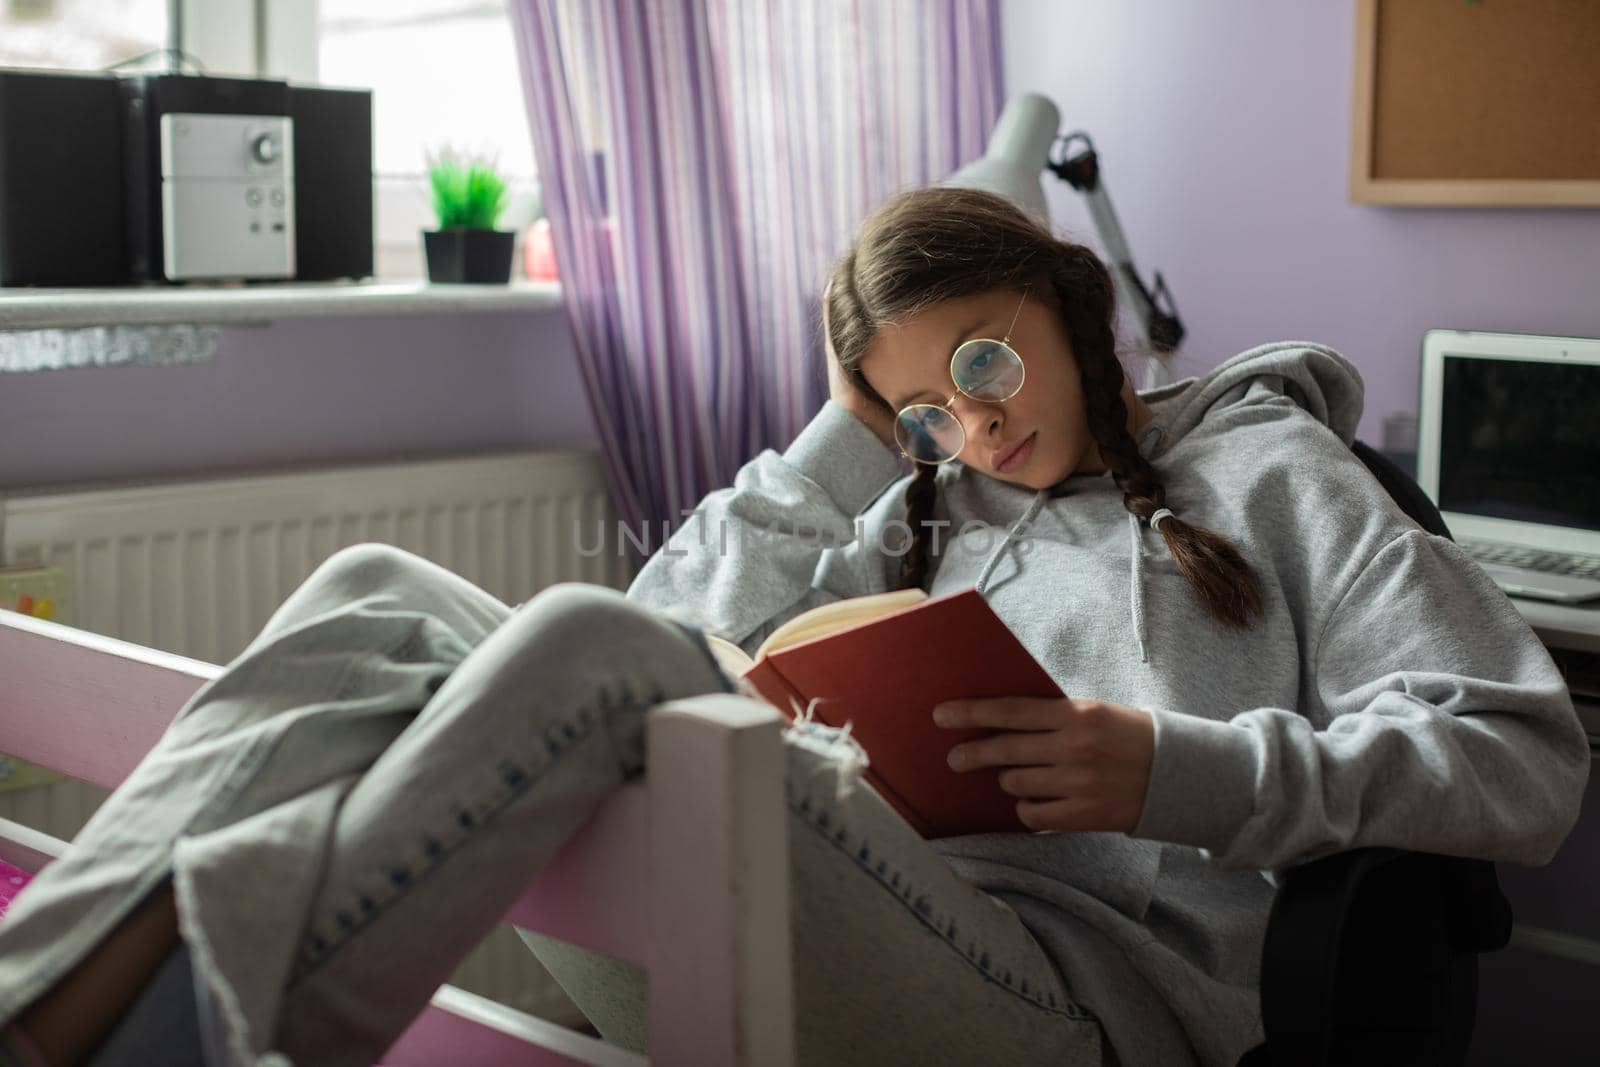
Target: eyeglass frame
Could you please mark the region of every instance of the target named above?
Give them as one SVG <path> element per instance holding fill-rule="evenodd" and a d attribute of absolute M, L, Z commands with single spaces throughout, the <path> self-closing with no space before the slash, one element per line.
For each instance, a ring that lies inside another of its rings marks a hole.
<path fill-rule="evenodd" d="M 967 438 L 963 422 L 950 406 L 958 396 L 964 395 L 981 403 L 1005 403 L 1019 394 L 1026 380 L 1026 365 L 1021 355 L 1010 343 L 1010 337 L 1031 289 L 1031 285 L 1024 288 L 1022 298 L 1004 336 L 997 341 L 992 338 L 970 338 L 962 342 L 952 352 L 949 363 L 949 370 L 952 382 L 956 389 L 947 400 L 938 404 L 923 402 L 905 405 L 895 413 L 896 428 L 903 413 L 917 407 L 932 407 L 944 410 L 948 413 L 962 433 L 962 449 L 964 449 Z M 1015 357 L 1023 379 L 1011 394 L 1000 400 L 987 400 L 965 392 L 956 381 L 954 370 L 955 361 L 961 350 L 968 345 L 983 342 L 1003 345 Z M 896 433 L 896 446 L 901 455 L 915 463 L 923 463 L 936 466 L 953 461 L 959 456 L 961 449 L 946 459 L 930 461 L 917 459 L 909 454 L 901 443 Z"/>

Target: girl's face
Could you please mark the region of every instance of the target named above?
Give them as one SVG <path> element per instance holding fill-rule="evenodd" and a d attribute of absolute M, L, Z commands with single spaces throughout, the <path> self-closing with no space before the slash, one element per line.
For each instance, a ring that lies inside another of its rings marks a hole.
<path fill-rule="evenodd" d="M 942 403 L 957 391 L 950 374 L 950 358 L 959 344 L 973 338 L 1003 339 L 1015 315 L 1008 341 L 1024 362 L 1025 380 L 1018 394 L 1003 402 L 983 402 L 958 393 L 949 406 L 965 430 L 966 443 L 956 459 L 972 469 L 999 480 L 1036 489 L 1046 488 L 1075 473 L 1100 473 L 1106 470 L 1087 424 L 1079 371 L 1060 317 L 1032 291 L 1026 298 L 1017 290 L 995 290 L 979 295 L 940 302 L 900 325 L 881 328 L 859 366 L 871 386 L 897 410 L 913 402 Z"/>

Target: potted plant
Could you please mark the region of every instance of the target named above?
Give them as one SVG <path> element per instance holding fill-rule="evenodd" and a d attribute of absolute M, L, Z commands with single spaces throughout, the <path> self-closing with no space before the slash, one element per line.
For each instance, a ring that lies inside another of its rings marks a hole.
<path fill-rule="evenodd" d="M 508 180 L 498 173 L 492 161 L 465 156 L 448 149 L 429 159 L 428 174 L 434 211 L 438 221 L 438 230 L 423 231 L 429 282 L 505 284 L 509 282 L 516 232 L 496 230 L 497 222 L 506 205 Z"/>

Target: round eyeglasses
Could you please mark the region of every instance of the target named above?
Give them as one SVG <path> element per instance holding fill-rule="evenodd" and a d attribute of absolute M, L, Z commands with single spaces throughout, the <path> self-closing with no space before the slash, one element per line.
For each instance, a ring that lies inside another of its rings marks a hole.
<path fill-rule="evenodd" d="M 955 459 L 965 446 L 966 435 L 960 420 L 950 408 L 957 395 L 963 394 L 983 402 L 1003 402 L 1015 396 L 1024 384 L 1025 372 L 1021 356 L 1009 345 L 1009 337 L 1022 308 L 1021 302 L 1002 340 L 983 338 L 968 340 L 957 347 L 950 360 L 950 374 L 957 391 L 941 404 L 919 403 L 906 405 L 896 414 L 895 436 L 902 454 L 918 463 L 939 464 Z"/>

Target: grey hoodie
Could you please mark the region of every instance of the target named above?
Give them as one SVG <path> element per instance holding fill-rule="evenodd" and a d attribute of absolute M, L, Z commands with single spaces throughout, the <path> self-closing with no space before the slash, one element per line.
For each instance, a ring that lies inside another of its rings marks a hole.
<path fill-rule="evenodd" d="M 1547 863 L 1575 821 L 1590 762 L 1585 737 L 1555 664 L 1508 599 L 1452 541 L 1424 533 L 1402 513 L 1349 449 L 1363 404 L 1360 374 L 1337 352 L 1309 342 L 1278 342 L 1242 352 L 1207 374 L 1140 394 L 1155 415 L 1137 436 L 1179 518 L 1230 538 L 1255 571 L 1266 615 L 1243 634 L 1216 623 L 1172 561 L 1163 538 L 1128 513 L 1109 475 L 1073 475 L 1047 491 L 1014 486 L 950 463 L 940 470 L 936 519 L 945 522 L 928 592 L 936 596 L 975 586 L 1066 693 L 1148 709 L 1155 721 L 1156 751 L 1141 820 L 1132 833 L 981 834 L 932 841 L 959 875 L 1010 905 L 1057 964 L 1075 998 L 1098 1014 L 1123 1063 L 1229 1065 L 1260 1040 L 1258 963 L 1276 870 L 1351 847 L 1379 845 L 1532 864 Z M 738 471 L 733 487 L 713 492 L 641 571 L 627 595 L 657 608 L 676 604 L 749 652 L 780 623 L 822 602 L 892 589 L 902 553 L 905 482 L 897 459 L 848 411 L 830 400 L 782 454 L 767 449 Z"/>

